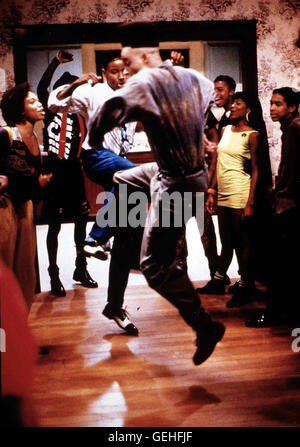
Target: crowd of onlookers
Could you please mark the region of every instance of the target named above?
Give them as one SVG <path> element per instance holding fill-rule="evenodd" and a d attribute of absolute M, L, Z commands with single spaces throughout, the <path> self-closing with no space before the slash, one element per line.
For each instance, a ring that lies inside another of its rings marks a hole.
<path fill-rule="evenodd" d="M 87 288 L 99 286 L 88 274 L 86 257 L 91 255 L 84 247 L 96 246 L 96 256 L 103 255 L 103 248 L 111 236 L 115 236 L 112 250 L 107 305 L 103 312 L 106 317 L 114 320 L 127 334 L 138 335 L 138 330 L 123 310 L 123 298 L 131 266 L 136 265 L 142 238 L 142 231 L 114 233 L 110 228 L 100 228 L 95 224 L 90 235 L 86 235 L 89 207 L 84 187 L 83 168 L 90 179 L 104 187 L 106 191 L 118 192 L 113 177 L 116 172 L 134 168 L 134 164 L 127 160 L 126 156 L 132 145 L 136 122 L 119 126 L 106 133 L 102 150 L 97 153 L 89 147 L 89 130 L 96 113 L 111 96 L 125 84 L 124 63 L 120 57 L 107 61 L 100 76 L 89 74 L 78 78 L 66 73 L 58 80 L 50 97 L 47 90 L 57 65 L 73 60 L 69 51 L 60 51 L 47 68 L 39 84 L 37 96 L 26 82 L 16 86 L 3 93 L 0 110 L 7 125 L 0 128 L 0 254 L 1 306 L 8 306 L 10 292 L 24 297 L 29 311 L 35 293 L 37 271 L 35 214 L 40 208 L 49 226 L 47 242 L 51 291 L 55 296 L 64 296 L 66 292 L 60 280 L 57 262 L 58 235 L 63 221 L 73 221 L 76 250 L 76 263 L 73 278 Z M 266 308 L 255 317 L 246 321 L 247 327 L 262 327 L 299 322 L 300 306 L 296 285 L 298 220 L 297 212 L 299 180 L 299 167 L 297 154 L 300 144 L 299 92 L 291 87 L 275 88 L 270 99 L 270 114 L 272 121 L 280 123 L 282 134 L 280 163 L 275 185 L 272 184 L 267 133 L 259 100 L 247 91 L 237 92 L 235 81 L 229 76 L 221 75 L 214 80 L 215 107 L 223 109 L 223 114 L 217 118 L 212 107 L 207 113 L 205 132 L 206 161 L 209 183 L 205 195 L 204 231 L 201 237 L 210 272 L 211 280 L 203 287 L 196 290 L 200 294 L 231 294 L 226 308 L 240 307 L 261 297 L 256 286 L 257 280 L 265 285 Z M 33 127 L 39 120 L 45 120 L 44 148 L 49 153 L 42 163 L 40 147 Z M 234 252 L 237 257 L 240 279 L 232 285 L 227 274 Z M 218 255 L 213 215 L 217 215 L 222 251 Z M 13 279 L 7 282 L 11 275 L 7 268 L 13 271 L 18 282 Z M 157 168 L 152 165 L 151 177 L 157 175 Z M 135 253 L 135 259 L 126 260 L 128 253 Z M 10 291 L 4 294 L 4 282 Z"/>

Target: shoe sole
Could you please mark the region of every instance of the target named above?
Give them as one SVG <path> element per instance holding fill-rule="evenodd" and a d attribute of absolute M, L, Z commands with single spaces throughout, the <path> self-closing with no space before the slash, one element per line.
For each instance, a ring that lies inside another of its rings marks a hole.
<path fill-rule="evenodd" d="M 93 285 L 84 283 L 78 280 L 75 280 L 73 281 L 77 282 L 81 285 L 86 288 L 98 288 L 98 283 L 97 283 Z"/>
<path fill-rule="evenodd" d="M 83 249 L 85 257 L 93 257 L 99 260 L 100 260 L 104 261 L 108 259 L 108 254 L 99 250 L 94 253 L 90 253 L 84 250 Z"/>

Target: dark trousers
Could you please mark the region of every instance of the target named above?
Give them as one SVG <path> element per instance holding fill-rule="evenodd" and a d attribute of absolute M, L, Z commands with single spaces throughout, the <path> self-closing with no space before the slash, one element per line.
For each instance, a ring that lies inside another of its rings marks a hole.
<path fill-rule="evenodd" d="M 58 220 L 50 220 L 48 230 L 46 243 L 47 247 L 49 262 L 49 274 L 56 274 L 58 271 L 57 261 L 58 241 L 58 237 L 61 227 L 61 222 Z M 76 248 L 76 259 L 75 263 L 76 267 L 80 268 L 84 268 L 87 264 L 85 255 L 83 251 L 85 236 L 86 238 L 86 232 L 87 216 L 83 215 L 75 219 L 74 220 L 74 240 Z"/>
<path fill-rule="evenodd" d="M 148 213 L 142 241 L 140 263 L 141 269 L 149 285 L 158 292 L 177 308 L 180 314 L 188 325 L 198 332 L 205 331 L 211 322 L 210 316 L 204 311 L 199 298 L 186 272 L 179 268 L 176 263 L 178 242 L 182 237 L 184 230 L 184 223 L 178 227 L 172 224 L 176 219 L 176 209 L 170 201 L 170 207 L 166 210 L 166 204 L 162 200 L 163 192 L 171 193 L 177 190 L 181 195 L 183 201 L 183 192 L 190 192 L 194 193 L 205 190 L 207 186 L 207 177 L 206 172 L 201 171 L 189 176 L 175 178 L 165 177 L 158 173 L 151 177 L 148 172 L 154 167 L 150 164 L 138 167 L 128 171 L 118 173 L 113 177 L 117 182 L 139 187 L 143 189 L 143 185 L 147 185 L 150 179 L 151 204 Z M 169 213 L 171 217 L 170 221 L 171 225 L 167 227 L 162 225 L 160 211 L 163 207 L 165 213 Z"/>
<path fill-rule="evenodd" d="M 112 247 L 109 271 L 109 280 L 107 296 L 107 301 L 112 309 L 117 313 L 123 306 L 124 296 L 128 281 L 129 275 L 131 269 L 139 269 L 140 250 L 143 232 L 143 228 L 139 227 L 134 229 L 130 228 L 125 228 L 117 229 L 114 234 L 114 242 Z"/>
<path fill-rule="evenodd" d="M 220 258 L 219 259 L 218 272 L 224 277 L 231 263 L 234 251 L 236 252 L 239 267 L 239 271 L 243 284 L 248 286 L 253 285 L 254 281 L 252 269 L 251 254 L 251 237 L 252 233 L 251 224 L 252 226 L 251 218 L 243 218 L 243 209 L 235 209 L 222 206 L 218 206 L 218 218 L 220 238 L 222 246 Z"/>
<path fill-rule="evenodd" d="M 298 281 L 297 283 L 299 273 L 298 268 L 299 263 L 297 261 L 299 255 L 298 251 L 299 233 L 299 217 L 297 214 L 297 209 L 293 208 L 276 215 L 274 218 L 273 249 L 271 259 L 271 274 L 270 283 L 267 290 L 267 307 L 273 312 L 282 316 L 295 317 L 297 314 L 300 322 L 300 303 Z"/>
<path fill-rule="evenodd" d="M 70 220 L 74 223 L 74 240 L 76 247 L 76 267 L 85 268 L 86 264 L 86 259 L 83 252 L 84 242 L 86 235 L 86 227 L 89 211 L 89 205 L 86 197 L 83 173 L 81 164 L 79 159 L 61 160 L 56 156 L 50 153 L 46 159 L 46 164 L 45 169 L 53 174 L 51 182 L 45 190 L 43 205 L 43 217 L 47 222 L 49 226 L 47 236 L 47 247 L 49 262 L 49 274 L 58 275 L 57 257 L 58 245 L 58 236 L 61 229 L 62 222 Z"/>
<path fill-rule="evenodd" d="M 217 251 L 217 245 L 215 229 L 213 221 L 212 216 L 205 208 L 204 211 L 204 230 L 201 236 L 201 240 L 203 247 L 205 255 L 207 259 L 211 277 L 212 279 L 217 270 L 218 266 L 218 261 L 219 259 Z"/>
<path fill-rule="evenodd" d="M 109 279 L 107 300 L 111 308 L 117 311 L 123 307 L 124 295 L 127 285 L 130 271 L 133 268 L 139 268 L 140 252 L 143 230 L 141 227 L 135 228 L 130 228 L 119 228 L 114 230 L 114 240 L 111 253 L 111 257 L 109 271 Z M 150 184 L 152 177 L 158 172 L 157 163 L 148 163 L 137 168 L 130 169 L 130 175 L 131 183 L 128 184 L 128 194 L 137 190 L 141 190 L 147 195 L 150 201 Z M 124 171 L 119 171 L 113 177 L 116 184 L 123 183 L 122 177 L 124 176 Z M 118 200 L 122 199 L 118 195 Z M 118 193 L 118 187 L 115 192 Z"/>

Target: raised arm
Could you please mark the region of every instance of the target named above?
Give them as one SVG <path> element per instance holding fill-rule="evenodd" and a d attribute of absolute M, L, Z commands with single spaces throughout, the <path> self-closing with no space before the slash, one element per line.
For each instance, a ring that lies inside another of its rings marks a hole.
<path fill-rule="evenodd" d="M 67 85 L 57 93 L 57 97 L 60 101 L 72 95 L 76 88 L 86 83 L 91 83 L 92 86 L 101 80 L 101 76 L 99 76 L 94 73 L 87 73 L 89 74 L 85 74 L 73 82 L 71 84 Z"/>
<path fill-rule="evenodd" d="M 91 91 L 93 84 L 97 83 L 101 77 L 93 73 L 89 73 L 82 76 L 71 83 L 58 87 L 50 93 L 48 101 L 48 107 L 51 112 L 56 113 L 79 113 L 86 119 L 88 119 L 88 110 L 90 109 Z"/>
<path fill-rule="evenodd" d="M 55 71 L 60 64 L 72 61 L 73 59 L 73 54 L 66 50 L 59 50 L 56 56 L 52 60 L 43 74 L 41 78 L 37 87 L 37 94 L 39 99 L 43 105 L 44 108 L 47 108 L 47 104 L 49 95 L 48 89 Z"/>

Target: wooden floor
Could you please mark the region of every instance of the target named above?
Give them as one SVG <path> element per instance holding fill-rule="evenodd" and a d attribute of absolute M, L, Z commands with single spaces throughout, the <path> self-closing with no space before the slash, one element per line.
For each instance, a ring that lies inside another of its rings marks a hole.
<path fill-rule="evenodd" d="M 57 298 L 44 291 L 37 296 L 30 313 L 30 325 L 39 345 L 47 345 L 50 349 L 49 355 L 39 357 L 33 397 L 38 415 L 40 426 L 61 427 L 280 427 L 300 427 L 300 354 L 292 351 L 291 327 L 281 327 L 266 329 L 251 329 L 245 327 L 244 322 L 262 303 L 251 304 L 241 309 L 228 310 L 224 305 L 228 297 L 202 296 L 203 304 L 213 317 L 226 324 L 226 333 L 213 354 L 203 365 L 195 367 L 191 361 L 195 349 L 193 332 L 184 323 L 169 303 L 145 285 L 137 281 L 127 288 L 125 299 L 131 318 L 140 330 L 138 338 L 125 335 L 114 323 L 100 315 L 106 300 L 106 286 L 101 284 L 98 289 L 86 289 L 78 285 L 72 285 L 65 298 Z M 104 263 L 95 260 L 95 267 L 104 269 Z M 195 280 L 195 286 L 205 283 Z M 45 280 L 42 266 L 42 285 Z"/>

